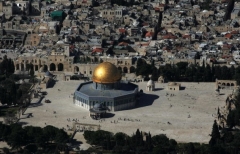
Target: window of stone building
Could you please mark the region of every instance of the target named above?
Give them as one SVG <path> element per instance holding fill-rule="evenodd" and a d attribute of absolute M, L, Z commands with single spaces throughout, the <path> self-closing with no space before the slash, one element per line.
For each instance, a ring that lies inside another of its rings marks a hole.
<path fill-rule="evenodd" d="M 62 59 L 59 60 L 62 61 Z"/>
<path fill-rule="evenodd" d="M 86 71 L 84 71 L 84 74 L 86 74 Z"/>
<path fill-rule="evenodd" d="M 92 74 L 92 71 L 88 72 L 91 74 Z"/>
<path fill-rule="evenodd" d="M 52 61 L 52 59 L 49 60 Z"/>
<path fill-rule="evenodd" d="M 57 61 L 57 59 L 54 60 Z"/>
<path fill-rule="evenodd" d="M 36 41 L 34 41 L 34 44 L 36 44 Z"/>

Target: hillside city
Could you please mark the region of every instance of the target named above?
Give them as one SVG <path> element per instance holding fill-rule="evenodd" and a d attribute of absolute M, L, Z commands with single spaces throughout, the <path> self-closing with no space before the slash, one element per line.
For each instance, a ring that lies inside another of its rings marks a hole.
<path fill-rule="evenodd" d="M 240 3 L 236 0 L 44 0 L 16 0 L 12 1 L 0 0 L 0 138 L 0 153 L 12 154 L 19 153 L 29 154 L 36 153 L 108 154 L 112 153 L 141 154 L 177 153 L 184 154 L 237 154 L 240 150 L 240 65 Z"/>

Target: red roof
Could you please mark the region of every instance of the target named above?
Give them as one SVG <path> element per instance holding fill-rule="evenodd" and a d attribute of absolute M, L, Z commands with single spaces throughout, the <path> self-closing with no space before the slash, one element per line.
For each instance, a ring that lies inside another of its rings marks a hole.
<path fill-rule="evenodd" d="M 239 34 L 239 32 L 235 30 L 230 32 L 232 33 L 230 34 Z"/>
<path fill-rule="evenodd" d="M 223 44 L 222 50 L 223 49 L 229 49 L 233 46 L 230 44 Z"/>
<path fill-rule="evenodd" d="M 183 35 L 183 39 L 190 38 L 191 36 L 187 34 L 185 35 Z"/>
<path fill-rule="evenodd" d="M 233 38 L 232 37 L 232 34 L 229 33 L 225 34 L 224 38 L 225 37 L 229 39 Z"/>
<path fill-rule="evenodd" d="M 160 8 L 159 7 L 155 7 L 154 10 L 156 11 L 160 11 Z"/>
<path fill-rule="evenodd" d="M 101 48 L 96 48 L 91 51 L 93 52 L 101 52 L 105 51 Z"/>
<path fill-rule="evenodd" d="M 152 37 L 154 33 L 152 32 L 147 32 L 145 35 L 145 37 Z"/>
<path fill-rule="evenodd" d="M 144 26 L 148 26 L 150 24 L 146 22 L 145 22 L 141 24 Z"/>
<path fill-rule="evenodd" d="M 177 37 L 171 33 L 169 33 L 165 35 L 161 38 L 166 39 L 177 39 Z"/>
<path fill-rule="evenodd" d="M 129 44 L 125 42 L 121 42 L 117 45 L 122 46 L 127 46 Z"/>
<path fill-rule="evenodd" d="M 121 33 L 125 33 L 126 30 L 122 28 L 120 28 L 119 31 Z"/>

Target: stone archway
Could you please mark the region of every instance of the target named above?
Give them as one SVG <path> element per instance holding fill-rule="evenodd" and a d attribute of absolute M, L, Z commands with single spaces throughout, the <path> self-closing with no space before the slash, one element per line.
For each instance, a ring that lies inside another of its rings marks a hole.
<path fill-rule="evenodd" d="M 16 70 L 19 70 L 19 64 L 16 64 Z"/>
<path fill-rule="evenodd" d="M 64 69 L 64 67 L 62 63 L 59 63 L 58 66 L 58 71 L 63 71 Z"/>
<path fill-rule="evenodd" d="M 227 83 L 227 86 L 230 86 L 230 83 Z"/>
<path fill-rule="evenodd" d="M 38 65 L 35 65 L 35 71 L 38 71 L 39 67 L 38 69 Z"/>
<path fill-rule="evenodd" d="M 21 71 L 24 71 L 25 67 L 24 69 L 24 64 L 22 63 L 20 64 L 21 68 L 20 66 Z"/>
<path fill-rule="evenodd" d="M 134 66 L 131 66 L 130 69 L 130 73 L 135 73 L 136 70 Z"/>
<path fill-rule="evenodd" d="M 119 65 L 118 69 L 121 73 L 122 71 L 122 69 Z"/>
<path fill-rule="evenodd" d="M 78 73 L 79 72 L 79 68 L 80 67 L 76 66 L 74 68 L 74 73 Z"/>
<path fill-rule="evenodd" d="M 49 67 L 50 67 L 50 71 L 56 71 L 56 65 L 53 63 L 51 63 Z"/>
<path fill-rule="evenodd" d="M 231 83 L 231 86 L 235 86 L 234 83 Z"/>
<path fill-rule="evenodd" d="M 128 68 L 126 67 L 124 67 L 123 70 L 124 73 L 128 73 Z"/>
<path fill-rule="evenodd" d="M 48 69 L 48 66 L 47 65 L 43 65 L 43 70 L 45 73 Z"/>

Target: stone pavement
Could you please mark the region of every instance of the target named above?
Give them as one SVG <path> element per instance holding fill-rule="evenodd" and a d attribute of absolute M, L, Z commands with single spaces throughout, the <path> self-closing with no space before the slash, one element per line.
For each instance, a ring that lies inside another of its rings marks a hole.
<path fill-rule="evenodd" d="M 215 83 L 181 83 L 181 85 L 186 87 L 184 90 L 173 92 L 165 90 L 168 83 L 156 83 L 157 90 L 152 92 L 146 92 L 146 82 L 137 83 L 139 86 L 139 90 L 141 89 L 145 92 L 141 97 L 136 108 L 122 111 L 112 112 L 113 117 L 100 121 L 93 120 L 89 116 L 89 111 L 73 104 L 73 94 L 78 85 L 82 81 L 57 81 L 53 88 L 47 89 L 48 94 L 45 98 L 51 100 L 51 103 L 44 103 L 44 99 L 39 104 L 35 98 L 30 107 L 29 107 L 20 121 L 24 126 L 27 125 L 39 126 L 43 127 L 47 125 L 52 125 L 67 130 L 73 126 L 73 122 L 72 119 L 78 119 L 76 120 L 81 123 L 96 124 L 101 124 L 101 129 L 113 132 L 114 133 L 119 132 L 123 132 L 131 136 L 136 130 L 138 128 L 142 131 L 146 132 L 150 131 L 152 135 L 165 134 L 170 138 L 172 138 L 179 142 L 197 142 L 208 143 L 214 119 L 214 114 L 216 114 L 218 106 L 220 107 L 224 105 L 227 95 L 233 91 L 231 90 L 221 90 L 222 95 L 216 96 L 215 93 Z M 80 140 L 83 138 L 78 134 L 75 138 Z M 32 114 L 32 117 L 26 118 L 27 114 Z"/>

